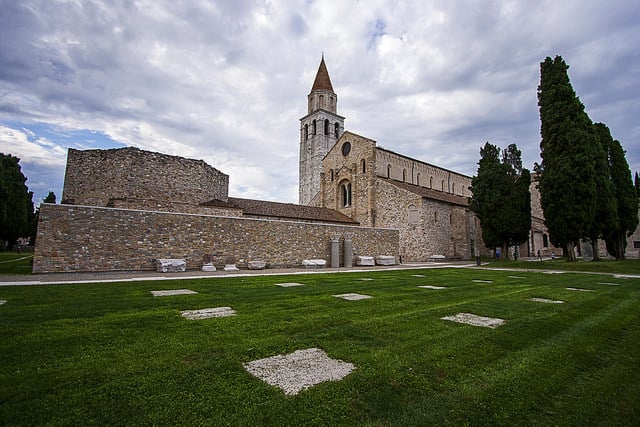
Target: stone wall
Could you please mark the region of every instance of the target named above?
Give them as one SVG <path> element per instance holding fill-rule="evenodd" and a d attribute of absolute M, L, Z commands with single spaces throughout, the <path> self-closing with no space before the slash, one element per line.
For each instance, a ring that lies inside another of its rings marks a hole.
<path fill-rule="evenodd" d="M 100 150 L 81 150 L 69 149 L 62 201 L 69 204 L 97 206 L 106 206 L 110 200 L 127 198 L 161 200 L 171 202 L 196 204 L 214 199 L 226 201 L 228 197 L 228 176 L 202 161 L 140 150 L 136 148 L 129 147 L 120 149 Z"/>
<path fill-rule="evenodd" d="M 345 236 L 352 236 L 354 252 L 358 255 L 399 255 L 399 234 L 396 230 L 285 221 L 250 219 L 83 206 L 42 204 L 40 208 L 38 234 L 33 266 L 33 273 L 96 271 L 121 271 L 154 270 L 156 258 L 185 258 L 189 269 L 200 269 L 204 253 L 213 254 L 216 266 L 223 266 L 226 257 L 233 256 L 241 267 L 251 260 L 264 260 L 272 267 L 287 267 L 300 266 L 302 259 L 321 258 L 330 262 L 330 243 L 333 236 L 341 236 L 341 247 Z"/>

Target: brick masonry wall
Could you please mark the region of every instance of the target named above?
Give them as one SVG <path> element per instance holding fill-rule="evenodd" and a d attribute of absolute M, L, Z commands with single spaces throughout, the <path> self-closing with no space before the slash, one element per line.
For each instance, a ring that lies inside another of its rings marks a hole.
<path fill-rule="evenodd" d="M 79 150 L 69 149 L 62 201 L 71 204 L 97 206 L 106 206 L 109 200 L 127 198 L 150 199 L 196 204 L 214 199 L 228 200 L 228 176 L 200 160 L 187 159 L 180 157 L 140 150 L 136 148 L 128 148 L 104 150 Z"/>
<path fill-rule="evenodd" d="M 97 271 L 131 271 L 155 269 L 154 260 L 158 258 L 185 258 L 189 269 L 200 269 L 204 253 L 213 254 L 215 266 L 222 267 L 227 257 L 234 257 L 241 268 L 250 260 L 263 260 L 271 267 L 287 267 L 300 266 L 302 259 L 322 258 L 330 265 L 331 238 L 339 235 L 342 247 L 345 235 L 352 236 L 354 252 L 358 255 L 397 255 L 399 251 L 399 232 L 395 230 L 297 222 L 225 217 L 67 205 L 41 204 L 38 231 L 33 268 L 33 273 Z"/>

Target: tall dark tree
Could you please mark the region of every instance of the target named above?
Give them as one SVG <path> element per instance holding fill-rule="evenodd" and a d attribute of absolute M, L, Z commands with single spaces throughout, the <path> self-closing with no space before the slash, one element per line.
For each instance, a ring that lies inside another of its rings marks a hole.
<path fill-rule="evenodd" d="M 545 216 L 545 224 L 549 231 L 552 243 L 556 246 L 563 247 L 567 259 L 571 261 L 575 260 L 574 246 L 582 238 L 591 238 L 593 226 L 596 216 L 597 193 L 596 176 L 596 162 L 600 145 L 593 129 L 593 124 L 584 110 L 584 106 L 574 92 L 567 73 L 569 67 L 559 55 L 552 59 L 548 57 L 541 64 L 541 80 L 538 89 L 538 100 L 541 122 L 541 140 L 542 173 L 539 178 L 542 206 Z"/>
<path fill-rule="evenodd" d="M 37 236 L 38 224 L 39 219 L 40 205 L 36 209 L 31 229 L 30 240 L 30 245 L 35 245 Z M 43 199 L 43 203 L 47 203 L 56 204 L 56 196 L 53 191 L 49 191 L 48 195 Z"/>
<path fill-rule="evenodd" d="M 598 139 L 598 146 L 596 152 L 595 163 L 596 179 L 595 177 L 596 189 L 596 203 L 595 218 L 591 225 L 589 237 L 593 248 L 593 261 L 600 261 L 598 239 L 603 237 L 610 230 L 619 230 L 618 205 L 614 192 L 614 187 L 611 177 L 611 172 L 608 153 L 610 147 L 613 141 L 608 129 L 605 125 L 599 123 L 594 125 L 593 129 Z"/>
<path fill-rule="evenodd" d="M 617 259 L 625 259 L 626 237 L 635 231 L 638 224 L 638 200 L 628 164 L 626 160 L 624 151 L 619 141 L 613 139 L 607 126 L 597 122 L 594 126 L 601 142 L 607 151 L 608 168 L 610 172 L 610 181 L 613 191 L 615 201 L 612 205 L 616 207 L 616 216 L 618 220 L 614 226 L 607 226 L 603 228 L 604 236 L 608 252 Z"/>
<path fill-rule="evenodd" d="M 635 171 L 635 178 L 634 183 L 636 194 L 636 196 L 640 198 L 640 178 L 637 171 L 636 173 Z"/>
<path fill-rule="evenodd" d="M 481 158 L 478 164 L 478 175 L 472 179 L 472 191 L 473 195 L 470 199 L 470 207 L 479 218 L 482 230 L 482 235 L 485 245 L 490 248 L 501 247 L 505 257 L 509 258 L 508 247 L 512 245 L 518 245 L 527 240 L 531 225 L 530 198 L 529 186 L 530 182 L 530 174 L 528 170 L 522 168 L 521 154 L 514 143 L 502 152 L 502 163 L 500 159 L 500 148 L 487 142 L 484 147 L 480 149 Z"/>
<path fill-rule="evenodd" d="M 8 249 L 12 249 L 19 237 L 29 237 L 34 216 L 33 207 L 33 193 L 29 191 L 25 183 L 27 178 L 23 175 L 19 163 L 20 159 L 9 154 L 0 153 L 0 239 L 7 243 Z"/>

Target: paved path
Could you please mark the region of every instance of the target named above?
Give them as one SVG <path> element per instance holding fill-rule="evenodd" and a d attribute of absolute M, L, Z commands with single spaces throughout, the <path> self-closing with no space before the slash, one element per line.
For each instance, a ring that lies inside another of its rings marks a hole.
<path fill-rule="evenodd" d="M 425 263 L 406 264 L 391 266 L 309 269 L 299 268 L 274 269 L 256 270 L 243 270 L 232 272 L 228 272 L 221 270 L 214 272 L 203 272 L 195 270 L 175 273 L 161 273 L 153 271 L 118 272 L 61 273 L 38 274 L 32 275 L 0 275 L 0 286 L 15 286 L 82 283 L 97 283 L 120 282 L 149 281 L 196 279 L 209 278 L 263 276 L 314 274 L 361 272 L 387 271 L 432 268 L 458 268 L 475 266 L 475 263 L 471 264 L 467 262 L 437 263 L 433 262 Z"/>

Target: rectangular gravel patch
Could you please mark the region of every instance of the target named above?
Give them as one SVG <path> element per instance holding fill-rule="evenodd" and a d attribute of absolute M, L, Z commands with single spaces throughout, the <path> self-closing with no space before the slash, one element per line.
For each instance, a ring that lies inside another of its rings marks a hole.
<path fill-rule="evenodd" d="M 539 298 L 535 297 L 533 298 L 529 298 L 528 300 L 533 302 L 537 302 L 555 304 L 562 304 L 565 302 L 561 300 L 554 300 L 543 298 Z"/>
<path fill-rule="evenodd" d="M 302 349 L 286 355 L 278 355 L 250 362 L 244 364 L 245 369 L 254 376 L 273 386 L 279 387 L 288 395 L 294 395 L 303 390 L 323 382 L 340 380 L 350 373 L 354 368 L 353 364 L 330 358 L 323 350 L 316 348 Z"/>
<path fill-rule="evenodd" d="M 155 297 L 166 296 L 180 295 L 197 294 L 198 292 L 187 289 L 178 289 L 174 290 L 167 290 L 151 291 L 151 292 Z"/>
<path fill-rule="evenodd" d="M 565 288 L 568 290 L 575 291 L 590 292 L 594 292 L 594 290 L 581 288 L 569 287 Z"/>
<path fill-rule="evenodd" d="M 304 286 L 304 284 L 300 283 L 291 282 L 289 283 L 279 283 L 275 284 L 276 286 L 283 287 L 289 287 Z"/>
<path fill-rule="evenodd" d="M 447 287 L 442 286 L 426 285 L 422 285 L 417 287 L 427 289 L 432 289 L 437 290 L 446 289 Z"/>
<path fill-rule="evenodd" d="M 495 328 L 502 325 L 506 323 L 504 319 L 479 316 L 474 314 L 468 313 L 458 313 L 457 315 L 443 317 L 440 319 L 476 326 Z"/>
<path fill-rule="evenodd" d="M 217 307 L 215 308 L 210 308 L 195 310 L 186 310 L 181 312 L 182 317 L 184 317 L 190 320 L 195 320 L 211 318 L 225 317 L 232 316 L 236 315 L 236 311 L 228 307 Z"/>
<path fill-rule="evenodd" d="M 335 297 L 340 298 L 351 301 L 355 301 L 360 300 L 372 298 L 372 296 L 355 293 L 348 293 L 344 294 L 332 295 Z"/>

